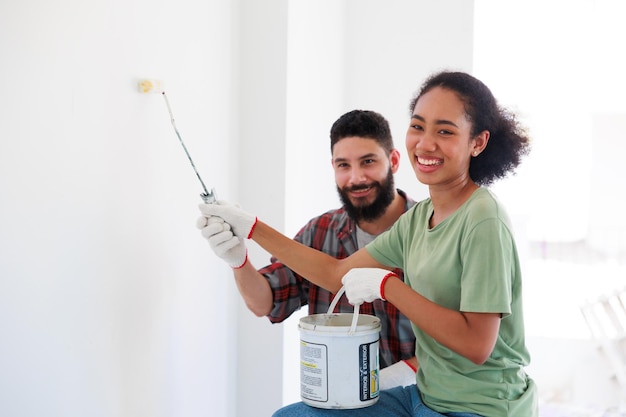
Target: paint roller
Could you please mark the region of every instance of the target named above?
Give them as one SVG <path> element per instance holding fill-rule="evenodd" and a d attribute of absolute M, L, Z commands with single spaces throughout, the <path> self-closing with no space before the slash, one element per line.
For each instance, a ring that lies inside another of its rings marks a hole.
<path fill-rule="evenodd" d="M 172 110 L 168 99 L 162 87 L 162 81 L 155 79 L 140 79 L 138 82 L 138 89 L 140 93 L 161 93 L 164 98 L 170 117 L 171 123 L 182 147 L 197 177 L 200 182 L 204 192 L 200 194 L 201 197 L 205 204 L 209 204 L 216 203 L 217 200 L 215 190 L 212 188 L 210 192 L 208 190 L 204 182 L 199 174 L 191 157 L 186 147 L 176 126 Z"/>

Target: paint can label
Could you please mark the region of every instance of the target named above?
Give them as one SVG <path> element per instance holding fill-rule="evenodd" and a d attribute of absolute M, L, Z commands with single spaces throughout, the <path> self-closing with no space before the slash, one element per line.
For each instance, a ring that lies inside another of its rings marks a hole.
<path fill-rule="evenodd" d="M 309 400 L 324 402 L 328 401 L 328 377 L 327 346 L 323 344 L 318 344 L 301 341 L 301 366 L 300 371 L 301 375 L 300 379 L 301 383 L 301 396 Z"/>
<path fill-rule="evenodd" d="M 359 372 L 360 394 L 360 401 L 367 401 L 377 397 L 379 392 L 378 371 L 379 366 L 377 362 L 378 358 L 378 342 L 363 344 L 359 346 L 359 361 L 360 367 Z"/>

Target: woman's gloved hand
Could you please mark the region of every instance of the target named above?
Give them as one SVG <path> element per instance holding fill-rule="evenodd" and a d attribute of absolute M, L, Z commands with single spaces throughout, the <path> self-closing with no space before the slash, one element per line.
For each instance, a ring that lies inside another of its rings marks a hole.
<path fill-rule="evenodd" d="M 208 241 L 213 252 L 219 257 L 226 261 L 230 267 L 237 269 L 243 267 L 247 260 L 247 249 L 243 239 L 236 236 L 232 233 L 230 225 L 220 218 L 214 216 L 209 218 L 202 216 L 198 218 L 196 226 L 201 229 L 201 233 Z"/>
<path fill-rule="evenodd" d="M 391 277 L 397 277 L 397 275 L 391 271 L 379 268 L 353 268 L 343 276 L 342 283 L 345 288 L 345 293 L 351 305 L 359 305 L 365 302 L 371 302 L 377 299 L 385 300 L 384 293 L 384 286 L 387 279 Z"/>
<path fill-rule="evenodd" d="M 201 214 L 208 219 L 214 216 L 218 217 L 230 225 L 234 235 L 243 239 L 250 239 L 257 222 L 257 217 L 250 214 L 242 210 L 239 206 L 223 201 L 218 201 L 217 203 L 211 204 L 200 204 L 199 207 Z"/>

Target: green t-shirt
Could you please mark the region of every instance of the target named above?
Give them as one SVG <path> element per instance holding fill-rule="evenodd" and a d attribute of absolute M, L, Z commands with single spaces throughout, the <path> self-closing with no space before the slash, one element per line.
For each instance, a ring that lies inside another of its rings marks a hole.
<path fill-rule="evenodd" d="M 493 351 L 485 364 L 479 365 L 445 347 L 413 325 L 417 340 L 416 354 L 419 364 L 417 381 L 424 403 L 438 412 L 469 412 L 488 417 L 516 416 L 532 417 L 537 415 L 536 386 L 523 369 L 531 360 L 525 344 L 522 302 L 522 286 L 519 260 L 508 217 L 503 208 L 490 191 L 480 187 L 456 212 L 432 229 L 428 227 L 433 210 L 430 199 L 424 200 L 405 213 L 392 227 L 367 246 L 367 250 L 375 259 L 383 264 L 404 269 L 404 282 L 423 296 L 440 305 L 453 310 L 468 312 L 501 313 L 502 317 L 498 337 Z"/>

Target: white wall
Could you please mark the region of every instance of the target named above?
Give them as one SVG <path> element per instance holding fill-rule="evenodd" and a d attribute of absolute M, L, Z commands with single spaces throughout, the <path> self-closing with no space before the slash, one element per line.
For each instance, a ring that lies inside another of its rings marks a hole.
<path fill-rule="evenodd" d="M 103 0 L 85 1 L 4 0 L 0 6 L 0 207 L 0 416 L 155 416 L 234 415 L 236 384 L 230 371 L 236 367 L 236 298 L 233 285 L 224 277 L 228 271 L 210 252 L 194 227 L 201 189 L 172 130 L 162 95 L 139 95 L 135 84 L 138 77 L 163 78 L 181 132 L 206 181 L 228 199 L 231 188 L 221 158 L 230 154 L 231 2 L 184 0 L 173 2 Z"/>
<path fill-rule="evenodd" d="M 238 105 L 233 111 L 238 121 L 240 148 L 228 156 L 236 175 L 240 175 L 236 184 L 239 196 L 237 200 L 243 207 L 255 213 L 258 217 L 282 230 L 285 212 L 285 125 L 287 77 L 287 0 L 272 1 L 244 0 L 240 4 L 239 39 L 238 44 L 240 49 L 236 71 L 240 71 Z M 272 326 L 266 318 L 256 318 L 238 299 L 237 344 L 229 347 L 237 350 L 237 417 L 268 416 L 282 404 L 282 335 L 280 326 Z M 251 261 L 260 266 L 267 262 L 269 255 L 255 244 L 249 243 L 249 254 Z M 223 278 L 232 281 L 232 272 Z"/>

